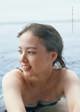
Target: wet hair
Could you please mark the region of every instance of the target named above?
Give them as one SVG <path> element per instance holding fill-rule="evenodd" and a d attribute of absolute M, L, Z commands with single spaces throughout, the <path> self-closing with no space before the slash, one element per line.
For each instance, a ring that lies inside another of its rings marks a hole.
<path fill-rule="evenodd" d="M 57 52 L 58 55 L 56 59 L 53 63 L 53 66 L 55 64 L 56 66 L 56 64 L 63 68 L 64 67 L 66 67 L 65 63 L 62 56 L 63 46 L 63 41 L 59 33 L 58 32 L 53 26 L 49 25 L 34 23 L 28 25 L 20 32 L 19 32 L 17 37 L 19 37 L 23 34 L 28 31 L 31 31 L 33 34 L 35 36 L 41 39 L 42 39 L 43 45 L 46 47 L 47 51 L 50 51 L 48 52 L 53 51 Z"/>

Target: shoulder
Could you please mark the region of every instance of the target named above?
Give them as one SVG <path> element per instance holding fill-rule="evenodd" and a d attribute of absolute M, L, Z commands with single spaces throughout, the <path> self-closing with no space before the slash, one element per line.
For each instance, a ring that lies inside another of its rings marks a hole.
<path fill-rule="evenodd" d="M 16 79 L 20 79 L 19 78 L 21 74 L 21 73 L 18 69 L 14 69 L 8 72 L 4 75 L 3 80 L 3 81 L 7 80 L 5 81 L 9 80 L 7 81 L 14 79 L 12 80 Z"/>
<path fill-rule="evenodd" d="M 58 69 L 57 72 L 57 77 L 61 83 L 65 83 L 69 81 L 77 80 L 78 82 L 79 78 L 78 75 L 73 71 L 69 69 L 63 68 L 62 69 Z"/>
<path fill-rule="evenodd" d="M 6 88 L 11 88 L 14 87 L 12 88 L 16 87 L 17 88 L 21 86 L 22 80 L 22 76 L 21 78 L 22 74 L 18 69 L 13 69 L 15 70 L 12 70 L 5 74 L 2 81 L 2 87 L 8 89 Z"/>
<path fill-rule="evenodd" d="M 63 81 L 70 81 L 77 80 L 78 82 L 79 78 L 78 75 L 73 71 L 69 69 L 62 69 L 61 72 L 61 77 Z"/>
<path fill-rule="evenodd" d="M 67 69 L 63 69 L 61 72 L 61 84 L 64 92 L 68 92 L 66 91 L 70 90 L 75 87 L 79 87 L 80 85 L 80 80 L 78 76 L 74 71 Z"/>
<path fill-rule="evenodd" d="M 14 111 L 15 112 L 17 110 L 19 112 L 23 111 L 24 110 L 24 106 L 23 95 L 22 97 L 23 93 L 23 86 L 22 81 L 20 76 L 23 74 L 19 73 L 21 72 L 16 69 L 14 70 L 9 71 L 11 72 L 6 73 L 4 77 L 3 76 L 2 87 L 4 100 L 7 110 L 10 112 Z M 17 108 L 14 108 L 14 104 L 15 106 Z"/>

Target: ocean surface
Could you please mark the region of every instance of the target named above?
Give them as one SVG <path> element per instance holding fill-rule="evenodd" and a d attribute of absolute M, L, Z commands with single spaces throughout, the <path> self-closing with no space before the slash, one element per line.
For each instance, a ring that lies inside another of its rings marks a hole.
<path fill-rule="evenodd" d="M 3 112 L 4 103 L 2 89 L 2 79 L 3 77 L 6 73 L 7 72 L 12 69 L 16 68 L 19 64 L 18 56 L 19 56 L 17 52 L 18 44 L 18 40 L 17 36 L 18 32 L 28 23 L 8 23 L 10 24 L 6 23 L 8 24 L 0 24 L 0 112 Z M 80 78 L 80 22 L 76 22 L 72 24 L 71 22 L 47 22 L 44 24 L 50 24 L 54 26 L 59 32 L 61 35 L 63 39 L 64 45 L 63 56 L 65 60 L 67 67 L 76 72 L 76 73 Z"/>

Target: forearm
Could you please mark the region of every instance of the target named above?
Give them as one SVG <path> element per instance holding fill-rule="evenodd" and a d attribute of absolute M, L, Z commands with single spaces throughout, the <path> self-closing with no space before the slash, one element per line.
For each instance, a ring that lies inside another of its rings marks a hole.
<path fill-rule="evenodd" d="M 5 105 L 8 112 L 26 112 L 24 103 L 22 99 L 21 93 L 16 90 L 16 88 L 14 91 L 14 88 L 8 88 L 7 90 L 5 87 L 3 93 Z"/>
<path fill-rule="evenodd" d="M 18 78 L 14 77 L 16 75 L 12 74 L 8 74 L 8 76 L 5 76 L 3 79 L 2 83 L 3 93 L 5 105 L 8 112 L 26 112 L 25 107 L 22 96 L 21 85 L 20 80 L 19 82 Z"/>
<path fill-rule="evenodd" d="M 5 98 L 5 104 L 7 112 L 26 112 L 25 107 L 23 103 L 24 102 L 20 102 L 20 99 L 15 99 L 15 102 L 14 99 L 10 99 L 12 100 Z M 10 98 L 10 97 L 9 96 L 9 98 Z"/>

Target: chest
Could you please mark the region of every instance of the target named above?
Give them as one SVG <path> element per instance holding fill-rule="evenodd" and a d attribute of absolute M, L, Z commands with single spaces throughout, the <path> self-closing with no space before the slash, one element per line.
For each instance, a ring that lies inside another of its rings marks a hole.
<path fill-rule="evenodd" d="M 39 101 L 45 102 L 50 101 L 55 101 L 61 97 L 62 93 L 60 86 L 58 86 L 58 84 L 53 85 L 51 82 L 50 85 L 47 85 L 43 87 L 35 88 L 36 87 L 26 89 L 25 87 L 25 91 L 22 93 L 24 93 L 23 96 L 23 100 L 25 105 L 28 104 L 35 104 Z"/>

